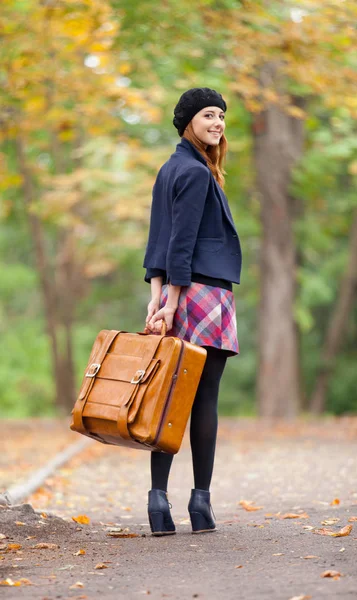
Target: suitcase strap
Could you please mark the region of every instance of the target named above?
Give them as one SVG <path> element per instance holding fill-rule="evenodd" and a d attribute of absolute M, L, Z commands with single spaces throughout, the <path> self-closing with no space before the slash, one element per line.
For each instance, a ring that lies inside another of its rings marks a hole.
<path fill-rule="evenodd" d="M 75 405 L 73 411 L 73 419 L 74 429 L 79 432 L 85 434 L 87 433 L 83 423 L 83 412 L 89 393 L 93 386 L 95 379 L 95 377 L 111 345 L 120 332 L 116 330 L 109 330 L 104 340 L 93 359 L 93 362 L 87 367 L 85 376 L 87 379 L 81 391 L 80 396 Z"/>
<path fill-rule="evenodd" d="M 140 382 L 139 375 L 137 383 L 133 383 L 134 387 L 130 392 L 129 396 L 122 404 L 120 408 L 117 424 L 119 435 L 124 439 L 130 440 L 133 439 L 128 428 L 128 413 L 139 389 Z M 141 373 L 143 376 L 151 361 L 154 357 L 160 343 L 164 336 L 151 335 L 147 337 L 147 350 L 142 358 L 141 369 L 136 373 Z"/>

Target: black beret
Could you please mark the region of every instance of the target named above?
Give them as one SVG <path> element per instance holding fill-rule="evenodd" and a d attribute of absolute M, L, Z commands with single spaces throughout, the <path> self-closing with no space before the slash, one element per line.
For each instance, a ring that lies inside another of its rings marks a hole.
<path fill-rule="evenodd" d="M 210 106 L 215 106 L 221 108 L 225 113 L 227 109 L 226 103 L 219 93 L 209 88 L 192 88 L 183 93 L 178 102 L 174 110 L 174 115 L 173 124 L 177 129 L 180 136 L 182 136 L 186 127 L 195 115 L 204 108 Z"/>

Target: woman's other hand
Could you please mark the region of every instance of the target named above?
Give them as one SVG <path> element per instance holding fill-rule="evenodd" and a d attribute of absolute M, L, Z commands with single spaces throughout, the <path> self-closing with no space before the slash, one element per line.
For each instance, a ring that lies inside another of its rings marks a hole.
<path fill-rule="evenodd" d="M 146 326 L 148 326 L 148 324 L 152 317 L 158 312 L 160 303 L 159 299 L 157 300 L 152 299 L 149 303 L 147 307 L 147 309 Z"/>
<path fill-rule="evenodd" d="M 161 333 L 162 320 L 164 320 L 166 324 L 167 330 L 168 331 L 172 329 L 174 316 L 177 309 L 177 307 L 175 308 L 165 306 L 157 311 L 150 319 L 146 321 L 146 325 L 148 329 L 149 329 L 154 333 Z"/>

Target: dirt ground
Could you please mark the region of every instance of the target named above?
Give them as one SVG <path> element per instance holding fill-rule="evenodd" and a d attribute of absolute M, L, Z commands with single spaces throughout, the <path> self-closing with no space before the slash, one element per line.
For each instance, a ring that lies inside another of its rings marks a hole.
<path fill-rule="evenodd" d="M 148 452 L 105 446 L 95 442 L 47 481 L 23 506 L 0 509 L 0 598 L 48 600 L 73 598 L 78 599 L 137 599 L 145 595 L 155 599 L 189 599 L 290 600 L 357 599 L 357 418 L 344 418 L 292 424 L 267 424 L 249 419 L 221 419 L 214 476 L 211 490 L 218 531 L 210 534 L 192 535 L 187 512 L 187 504 L 193 482 L 188 438 L 173 463 L 169 494 L 178 534 L 165 538 L 155 538 L 150 535 L 146 511 L 147 493 L 150 486 Z M 50 423 L 1 423 L 0 430 L 1 439 L 8 439 L 1 454 L 0 489 L 23 480 L 30 470 L 27 465 L 24 472 L 18 465 L 32 463 L 34 469 L 41 466 L 68 441 L 76 441 L 79 436 L 67 436 L 68 423 L 52 422 L 51 427 L 52 445 L 44 433 Z M 13 453 L 10 437 L 14 443 L 22 441 L 22 453 Z M 348 534 L 336 536 L 321 535 L 325 532 Z M 82 515 L 89 524 L 76 522 Z M 42 450 L 39 441 L 47 439 Z"/>

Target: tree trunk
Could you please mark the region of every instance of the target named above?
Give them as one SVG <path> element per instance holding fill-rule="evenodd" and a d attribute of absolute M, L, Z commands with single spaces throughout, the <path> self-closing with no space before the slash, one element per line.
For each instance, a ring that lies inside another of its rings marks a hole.
<path fill-rule="evenodd" d="M 59 330 L 57 313 L 58 311 L 58 299 L 56 293 L 55 283 L 51 279 L 46 254 L 45 242 L 43 232 L 42 225 L 38 217 L 31 211 L 31 207 L 34 197 L 34 193 L 32 177 L 27 165 L 22 139 L 16 138 L 16 147 L 19 169 L 23 179 L 23 190 L 29 223 L 35 251 L 35 256 L 37 269 L 39 276 L 43 298 L 46 321 L 46 327 L 50 342 L 53 372 L 55 381 L 55 400 L 56 406 L 68 412 L 69 407 L 73 406 L 73 393 L 70 395 L 67 386 L 68 378 L 67 366 L 63 360 L 63 353 L 61 353 L 58 335 Z"/>
<path fill-rule="evenodd" d="M 335 305 L 327 331 L 322 353 L 322 365 L 319 370 L 317 376 L 314 390 L 311 397 L 311 412 L 315 414 L 320 414 L 324 411 L 328 386 L 334 367 L 336 357 L 345 337 L 348 320 L 355 301 L 357 290 L 357 210 L 355 210 L 350 233 L 349 250 L 349 258 L 345 273 L 340 286 L 337 301 Z"/>
<path fill-rule="evenodd" d="M 292 168 L 303 152 L 304 127 L 303 121 L 290 116 L 276 104 L 269 104 L 265 111 L 258 115 L 254 125 L 254 147 L 257 184 L 261 205 L 262 239 L 260 266 L 259 346 L 258 398 L 259 415 L 266 417 L 293 418 L 298 414 L 300 401 L 298 339 L 293 313 L 296 290 L 296 250 L 294 241 L 293 226 L 297 201 L 289 195 L 289 188 Z M 270 64 L 263 68 L 261 75 L 261 85 L 265 88 L 276 87 L 276 68 Z"/>
<path fill-rule="evenodd" d="M 74 363 L 73 350 L 73 331 L 74 315 L 76 299 L 76 275 L 75 264 L 75 251 L 73 235 L 67 231 L 60 237 L 61 244 L 57 258 L 57 269 L 58 277 L 56 278 L 57 286 L 61 300 L 60 305 L 60 313 L 61 329 L 63 336 L 61 350 L 63 366 L 66 374 L 66 404 L 68 408 L 72 408 L 76 399 L 76 387 Z"/>

